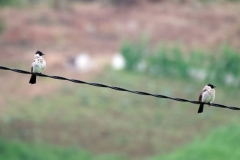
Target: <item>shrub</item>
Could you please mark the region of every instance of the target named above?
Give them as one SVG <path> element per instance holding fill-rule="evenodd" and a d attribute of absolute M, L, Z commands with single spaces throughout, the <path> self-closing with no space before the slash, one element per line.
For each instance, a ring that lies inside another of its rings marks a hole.
<path fill-rule="evenodd" d="M 233 86 L 240 86 L 240 66 L 239 68 L 240 61 L 240 57 L 238 52 L 226 45 L 222 46 L 220 50 L 220 54 L 209 54 L 202 52 L 198 50 L 193 50 L 186 54 L 182 51 L 180 47 L 168 47 L 164 44 L 159 47 L 152 53 L 153 49 L 150 49 L 148 41 L 142 41 L 138 43 L 133 43 L 129 42 L 124 44 L 121 49 L 121 52 L 126 61 L 126 70 L 131 71 L 138 71 L 137 67 L 140 62 L 145 61 L 146 63 L 146 68 L 145 73 L 154 76 L 161 76 L 173 78 L 192 79 L 202 81 L 206 81 L 214 83 L 218 83 Z M 188 57 L 184 57 L 184 55 L 189 55 Z"/>
<path fill-rule="evenodd" d="M 0 7 L 3 6 L 11 6 L 16 5 L 20 2 L 17 0 L 0 0 Z"/>

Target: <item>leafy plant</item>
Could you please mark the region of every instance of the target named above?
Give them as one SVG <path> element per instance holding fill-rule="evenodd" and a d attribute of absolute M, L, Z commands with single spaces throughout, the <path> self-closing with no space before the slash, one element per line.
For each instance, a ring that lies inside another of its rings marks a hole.
<path fill-rule="evenodd" d="M 16 5 L 20 2 L 17 0 L 0 0 L 0 7 L 3 6 L 11 6 Z"/>
<path fill-rule="evenodd" d="M 154 49 L 150 49 L 147 41 L 142 41 L 138 43 L 133 43 L 129 42 L 124 44 L 121 50 L 122 54 L 126 61 L 126 70 L 131 71 L 137 71 L 137 64 L 142 61 L 147 61 L 146 68 L 147 66 L 146 73 L 153 76 L 163 76 L 173 78 L 178 78 L 210 81 L 217 83 L 233 86 L 240 86 L 240 66 L 239 68 L 240 61 L 240 57 L 237 51 L 226 45 L 222 46 L 220 50 L 220 54 L 215 55 L 211 54 L 208 54 L 198 50 L 193 50 L 186 54 L 183 52 L 179 46 L 172 47 L 168 47 L 164 44 L 159 45 L 158 49 L 155 49 L 155 52 L 152 52 Z M 147 53 L 147 51 L 151 53 Z M 186 56 L 183 55 L 190 55 Z"/>

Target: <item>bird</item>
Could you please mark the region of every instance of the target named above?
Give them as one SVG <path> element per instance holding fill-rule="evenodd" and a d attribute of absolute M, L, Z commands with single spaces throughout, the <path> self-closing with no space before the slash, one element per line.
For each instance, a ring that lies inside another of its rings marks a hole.
<path fill-rule="evenodd" d="M 214 101 L 215 97 L 215 89 L 213 89 L 217 87 L 211 84 L 209 84 L 207 85 L 203 88 L 199 97 L 199 101 L 202 102 L 208 103 L 210 107 L 210 104 Z M 202 113 L 204 108 L 204 104 L 200 104 L 198 111 L 198 113 Z"/>
<path fill-rule="evenodd" d="M 37 51 L 34 57 L 34 60 L 32 64 L 31 71 L 32 74 L 30 79 L 29 84 L 35 84 L 36 82 L 36 74 L 34 73 L 38 73 L 41 74 L 42 72 L 46 67 L 46 63 L 42 56 L 44 55 L 41 51 Z"/>

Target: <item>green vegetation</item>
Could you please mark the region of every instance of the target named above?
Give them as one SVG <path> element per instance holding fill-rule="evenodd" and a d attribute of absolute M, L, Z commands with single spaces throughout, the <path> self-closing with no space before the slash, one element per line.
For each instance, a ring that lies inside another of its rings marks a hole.
<path fill-rule="evenodd" d="M 68 1 L 64 0 L 53 0 L 47 1 L 29 0 L 0 0 L 0 7 L 3 6 L 26 6 L 33 5 L 44 4 L 48 6 L 60 7 L 66 7 L 73 2 L 81 2 L 79 3 L 85 2 L 90 3 L 95 2 L 113 5 L 114 6 L 130 6 L 135 5 L 139 3 L 139 1 L 135 0 L 72 0 Z M 173 3 L 184 3 L 182 4 L 189 3 L 196 3 L 198 2 L 203 4 L 212 3 L 226 3 L 239 2 L 240 0 L 194 0 L 190 1 L 178 0 L 169 0 Z M 149 3 L 153 2 L 157 2 L 161 3 L 163 1 L 159 0 L 145 0 L 149 2 Z M 61 6 L 58 6 L 59 5 Z"/>
<path fill-rule="evenodd" d="M 39 94 L 31 95 L 26 99 L 25 95 L 17 95 L 10 92 L 3 95 L 7 100 L 8 107 L 1 111 L 0 118 L 0 124 L 1 137 L 8 139 L 18 139 L 39 145 L 55 144 L 67 147 L 72 146 L 80 147 L 79 152 L 92 158 L 111 159 L 127 159 L 127 157 L 138 159 L 144 159 L 153 155 L 165 155 L 172 152 L 178 148 L 184 146 L 198 138 L 204 139 L 212 130 L 224 125 L 230 125 L 239 120 L 239 112 L 220 108 L 205 106 L 204 114 L 198 115 L 197 112 L 198 106 L 193 104 L 179 102 L 111 90 L 112 89 L 94 87 L 82 84 L 77 84 L 64 81 L 60 81 L 58 88 L 47 92 L 43 95 Z M 234 74 L 237 77 L 238 67 L 229 62 L 234 61 L 236 64 L 239 60 L 236 52 L 228 47 L 224 46 L 216 57 L 199 51 L 192 51 L 190 55 L 184 54 L 180 47 L 169 48 L 164 46 L 160 46 L 155 50 L 146 43 L 146 40 L 136 44 L 126 43 L 122 49 L 123 53 L 127 60 L 131 62 L 125 71 L 118 72 L 110 70 L 97 75 L 91 81 L 125 88 L 133 90 L 137 90 L 194 100 L 198 99 L 199 93 L 203 86 L 210 82 L 205 80 L 197 81 L 187 72 L 189 68 L 206 69 L 211 65 L 209 59 L 210 55 L 211 63 L 218 65 L 210 71 Z M 217 94 L 215 102 L 233 106 L 239 106 L 239 101 L 240 93 L 238 87 L 230 87 L 227 85 L 222 85 L 216 88 Z M 38 86 L 42 87 L 51 86 L 51 83 L 55 85 L 56 80 L 44 78 L 39 78 L 39 82 Z M 22 86 L 26 86 L 26 80 L 19 81 L 13 87 Z M 214 79 L 212 83 L 224 83 Z M 199 60 L 206 62 L 204 68 Z M 138 64 L 139 62 L 146 63 L 145 67 Z M 100 157 L 92 153 L 101 153 Z M 196 143 L 200 144 L 201 141 L 197 139 Z M 212 147 L 212 152 L 217 148 Z M 76 77 L 70 77 L 78 79 L 77 74 Z M 221 60 L 220 64 L 216 63 Z M 140 53 L 141 56 L 136 56 Z"/>
<path fill-rule="evenodd" d="M 91 2 L 95 1 L 100 2 L 110 3 L 116 5 L 122 4 L 126 5 L 138 3 L 138 1 L 136 0 L 70 0 L 72 1 L 87 2 Z M 201 2 L 205 3 L 210 2 L 214 2 L 216 3 L 219 2 L 217 3 L 222 2 L 237 2 L 240 0 L 193 0 L 189 1 L 183 0 L 170 0 L 168 1 L 180 3 L 195 2 Z M 147 0 L 145 1 L 154 2 L 162 2 L 162 0 Z"/>
<path fill-rule="evenodd" d="M 90 159 L 93 157 L 87 152 L 83 151 L 74 149 L 57 147 L 40 145 L 28 144 L 22 143 L 18 141 L 16 142 L 9 142 L 2 140 L 0 142 L 0 153 L 1 151 L 0 159 L 22 160 L 34 160 L 32 159 L 39 160 L 61 160 L 68 159 L 77 160 Z"/>
<path fill-rule="evenodd" d="M 88 152 L 75 147 L 61 147 L 52 145 L 40 144 L 28 144 L 21 141 L 12 141 L 0 140 L 0 159 L 5 160 L 67 160 L 65 159 L 72 160 L 108 160 L 112 159 L 117 160 L 123 160 L 127 158 L 125 158 L 120 156 L 112 155 L 108 155 L 94 156 Z"/>
<path fill-rule="evenodd" d="M 229 160 L 239 160 L 240 158 L 240 147 L 239 138 L 240 132 L 239 125 L 230 125 L 230 126 L 219 128 L 214 130 L 210 133 L 206 139 L 202 140 L 199 139 L 192 142 L 184 147 L 166 155 L 157 156 L 153 158 L 150 159 L 153 160 L 184 160 L 189 159 L 200 160 L 204 159 L 205 160 L 214 160 L 212 159 L 224 160 L 228 159 Z"/>
<path fill-rule="evenodd" d="M 238 135 L 239 131 L 238 126 L 233 124 L 239 121 L 239 112 L 231 110 L 205 106 L 203 114 L 197 115 L 198 105 L 157 98 L 112 90 L 107 88 L 101 88 L 80 84 L 39 77 L 37 85 L 32 86 L 28 85 L 29 76 L 1 70 L 1 81 L 7 82 L 0 86 L 1 93 L 0 100 L 0 159 L 19 160 L 77 159 L 104 160 L 145 159 L 149 157 L 155 159 L 210 159 L 226 158 L 239 157 Z M 7 8 L 2 11 L 4 20 L 12 20 L 12 15 L 16 15 L 22 23 L 13 23 L 9 21 L 9 29 L 2 39 L 3 49 L 1 59 L 4 65 L 15 68 L 30 69 L 31 58 L 30 51 L 38 46 L 49 52 L 46 57 L 49 67 L 44 73 L 52 75 L 59 74 L 67 77 L 122 87 L 132 90 L 137 90 L 194 100 L 198 100 L 199 92 L 207 82 L 217 85 L 215 102 L 232 106 L 239 106 L 239 77 L 239 53 L 227 46 L 223 46 L 218 53 L 207 53 L 200 50 L 184 51 L 180 46 L 168 47 L 165 43 L 153 48 L 144 40 L 137 43 L 128 42 L 122 46 L 121 51 L 127 61 L 126 70 L 118 72 L 109 69 L 100 73 L 101 67 L 95 73 L 80 74 L 76 72 L 69 72 L 63 69 L 64 65 L 60 61 L 69 56 L 78 49 L 86 48 L 85 44 L 93 45 L 89 52 L 104 50 L 110 52 L 129 31 L 126 27 L 128 22 L 135 21 L 135 11 L 144 10 L 144 13 L 151 9 L 150 17 L 158 12 L 169 14 L 170 21 L 164 21 L 165 26 L 182 25 L 172 34 L 177 34 L 190 24 L 187 18 L 194 19 L 194 25 L 199 22 L 207 22 L 207 28 L 203 28 L 200 34 L 209 31 L 221 21 L 228 26 L 235 26 L 235 11 L 229 13 L 221 12 L 221 9 L 232 9 L 227 6 L 218 8 L 214 6 L 207 9 L 198 5 L 177 6 L 165 5 L 152 8 L 148 5 L 128 11 L 124 7 L 116 10 L 93 4 L 93 9 L 89 4 L 85 6 L 78 5 L 71 8 L 70 1 L 61 1 L 17 0 L 3 0 L 0 6 L 5 6 L 18 4 L 23 7 L 36 4 L 36 8 L 15 10 Z M 230 27 L 223 27 L 214 37 L 206 40 L 212 44 L 218 44 L 220 39 L 226 39 L 235 33 L 235 29 L 225 37 L 223 36 Z M 147 14 L 136 21 L 141 26 L 136 28 L 136 34 L 145 28 L 154 31 L 154 25 L 146 23 L 144 19 L 148 19 Z M 97 27 L 99 34 L 85 34 L 84 26 L 89 22 L 93 23 Z M 54 11 L 47 9 L 43 5 L 53 6 L 57 8 L 65 5 L 66 11 Z M 136 0 L 130 1 L 105 0 L 109 3 L 119 5 L 130 2 L 140 2 Z M 129 12 L 130 21 L 117 12 L 123 10 Z M 53 50 L 67 55 L 60 56 L 55 62 Z M 25 21 L 29 31 L 14 35 L 24 28 Z M 196 35 L 195 31 L 184 37 L 187 40 Z M 112 47 L 105 49 L 103 43 L 110 41 Z M 0 32 L 5 28 L 4 21 L 0 22 Z M 56 43 L 58 30 L 62 40 Z M 57 31 L 52 34 L 40 34 L 46 31 Z M 207 21 L 216 17 L 217 19 L 213 24 Z M 191 6 L 199 9 L 196 13 L 192 11 Z M 25 41 L 34 42 L 29 45 L 25 45 Z M 117 17 L 108 19 L 104 15 Z M 187 2 L 179 0 L 171 0 L 177 2 Z M 102 63 L 102 57 L 96 61 Z M 101 37 L 102 33 L 110 36 Z M 221 125 L 228 127 L 218 129 Z M 82 39 L 88 40 L 82 44 Z M 81 46 L 75 46 L 78 41 Z M 75 35 L 78 31 L 81 36 Z M 82 20 L 80 25 L 79 16 Z M 219 12 L 220 16 L 215 14 Z"/>
<path fill-rule="evenodd" d="M 19 0 L 0 0 L 0 7 L 3 6 L 13 6 L 19 4 Z"/>
<path fill-rule="evenodd" d="M 188 159 L 201 160 L 203 159 L 208 160 L 216 159 L 221 160 L 229 159 L 230 160 L 238 160 L 240 157 L 240 144 L 238 140 L 240 133 L 239 125 L 228 125 L 230 126 L 214 129 L 204 140 L 198 138 L 189 144 L 171 153 L 153 157 L 154 158 L 148 158 L 148 160 L 184 160 Z M 127 159 L 126 157 L 113 155 L 109 154 L 105 155 L 95 156 L 88 152 L 78 148 L 74 147 L 61 147 L 52 145 L 40 144 L 31 144 L 20 141 L 8 141 L 1 139 L 0 142 L 0 159 L 23 160 L 63 160 L 67 159 L 72 160 L 122 160 Z"/>
<path fill-rule="evenodd" d="M 42 144 L 56 143 L 66 146 L 78 146 L 92 153 L 103 153 L 108 155 L 114 153 L 142 159 L 151 155 L 169 152 L 178 147 L 183 146 L 197 137 L 203 137 L 214 128 L 232 123 L 238 121 L 239 117 L 239 113 L 235 111 L 210 107 L 206 107 L 203 115 L 197 115 L 197 105 L 184 103 L 138 95 L 85 85 L 63 82 L 63 85 L 52 94 L 36 96 L 26 101 L 26 98 L 9 96 L 8 107 L 1 112 L 1 136 L 10 139 L 14 138 Z M 206 83 L 186 83 L 186 81 L 159 77 L 152 78 L 144 75 L 126 72 L 113 72 L 109 70 L 106 72 L 96 77 L 94 81 L 101 83 L 122 87 L 135 90 L 139 90 L 195 100 L 197 100 L 200 91 Z M 238 106 L 239 102 L 238 98 L 240 95 L 238 89 L 232 89 L 227 95 L 225 92 L 226 88 L 220 86 L 217 91 L 216 103 L 221 103 L 229 105 Z M 39 78 L 39 82 L 44 86 L 44 82 L 49 84 L 56 81 L 48 79 Z"/>
<path fill-rule="evenodd" d="M 1 19 L 0 20 L 0 34 L 4 31 L 5 27 L 4 21 Z"/>
<path fill-rule="evenodd" d="M 143 40 L 135 44 L 133 44 L 129 42 L 124 43 L 124 44 L 121 49 L 121 52 L 125 58 L 127 63 L 126 66 L 126 70 L 131 70 L 129 71 L 137 70 L 138 64 L 140 62 L 145 58 L 149 51 L 149 49 L 148 42 L 145 40 Z"/>
<path fill-rule="evenodd" d="M 161 45 L 156 49 L 151 49 L 147 41 L 138 43 L 133 43 L 129 42 L 124 44 L 121 50 L 122 54 L 125 58 L 127 63 L 126 70 L 130 71 L 141 72 L 153 76 L 153 77 L 160 76 L 172 78 L 180 78 L 184 80 L 205 81 L 211 82 L 217 84 L 229 86 L 240 87 L 240 66 L 239 68 L 240 60 L 240 54 L 236 51 L 228 46 L 224 45 L 221 48 L 218 54 L 214 56 L 211 54 L 196 50 L 189 51 L 189 53 L 184 52 L 180 47 L 166 47 L 166 44 Z"/>

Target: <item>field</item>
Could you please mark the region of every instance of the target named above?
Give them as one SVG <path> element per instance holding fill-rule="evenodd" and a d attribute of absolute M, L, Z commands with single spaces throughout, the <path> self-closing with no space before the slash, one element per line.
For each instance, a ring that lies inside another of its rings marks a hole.
<path fill-rule="evenodd" d="M 160 71 L 156 74 L 146 71 L 142 72 L 128 65 L 126 69 L 118 71 L 111 68 L 111 59 L 117 52 L 121 52 L 132 65 L 137 58 L 130 59 L 125 53 L 132 55 L 142 52 L 151 55 L 156 48 L 170 48 L 176 46 L 182 48 L 180 54 L 181 58 L 172 58 L 168 51 L 163 53 L 170 56 L 162 61 L 176 65 L 175 69 L 182 65 L 187 68 L 202 67 L 199 62 L 193 64 L 175 62 L 176 59 L 183 62 L 188 61 L 192 49 L 209 59 L 209 63 L 214 63 L 217 69 L 221 68 L 223 72 L 217 71 L 224 74 L 231 73 L 238 82 L 239 78 L 238 66 L 239 54 L 239 3 L 214 4 L 204 5 L 196 10 L 192 4 L 165 3 L 158 3 L 134 6 L 130 8 L 99 5 L 98 3 L 86 3 L 73 5 L 71 9 L 60 11 L 45 6 L 21 7 L 6 7 L 0 10 L 0 18 L 3 30 L 0 37 L 0 66 L 30 70 L 30 65 L 35 51 L 40 50 L 46 53 L 47 68 L 44 74 L 55 75 L 113 86 L 182 98 L 193 100 L 197 100 L 201 89 L 210 81 L 217 85 L 215 103 L 233 106 L 239 106 L 239 83 L 229 85 L 222 80 L 207 78 L 203 81 L 183 76 L 185 71 L 178 75 L 173 73 L 167 64 L 160 67 L 169 69 L 166 75 Z M 205 106 L 203 114 L 197 115 L 198 105 L 144 96 L 81 84 L 39 77 L 36 85 L 28 85 L 29 75 L 0 70 L 0 78 L 1 82 L 0 91 L 0 159 L 22 160 L 63 159 L 115 160 L 134 159 L 236 159 L 240 159 L 238 136 L 240 131 L 238 128 L 239 112 L 231 110 Z M 88 53 L 94 63 L 93 67 L 88 71 L 80 71 L 69 66 L 69 60 L 81 53 Z M 218 58 L 222 56 L 219 50 L 224 43 L 235 51 L 229 52 L 217 63 Z M 138 42 L 142 37 L 148 40 L 139 46 L 127 42 Z M 149 64 L 153 65 L 154 58 L 148 56 Z M 10 17 L 15 17 L 14 22 Z M 125 44 L 130 44 L 129 49 Z"/>
<path fill-rule="evenodd" d="M 63 146 L 75 146 L 80 147 L 92 152 L 97 155 L 103 153 L 109 154 L 113 153 L 133 157 L 146 157 L 153 154 L 167 153 L 180 147 L 197 138 L 204 139 L 211 130 L 218 127 L 233 124 L 238 120 L 238 112 L 225 109 L 221 109 L 210 107 L 205 107 L 205 113 L 201 115 L 197 115 L 198 106 L 191 104 L 135 95 L 128 93 L 123 93 L 107 89 L 75 84 L 64 82 L 59 88 L 49 94 L 37 95 L 27 101 L 24 97 L 16 97 L 12 95 L 8 102 L 8 108 L 1 113 L 3 123 L 1 131 L 3 137 L 20 139 L 31 143 L 56 144 Z M 118 72 L 106 71 L 106 73 L 98 76 L 93 80 L 100 83 L 104 83 L 117 86 L 122 86 L 135 90 L 139 90 L 195 100 L 199 93 L 194 91 L 201 89 L 202 84 L 192 85 L 192 83 L 186 84 L 185 81 L 178 81 L 160 78 L 155 78 L 149 79 L 142 75 L 123 72 Z M 218 103 L 227 104 L 238 106 L 238 94 L 237 89 L 225 94 L 223 91 L 229 88 L 218 88 L 216 102 Z M 43 88 L 48 82 L 56 80 L 47 80 L 38 78 Z M 200 139 L 197 143 L 201 146 Z M 147 83 L 152 85 L 142 85 Z"/>

